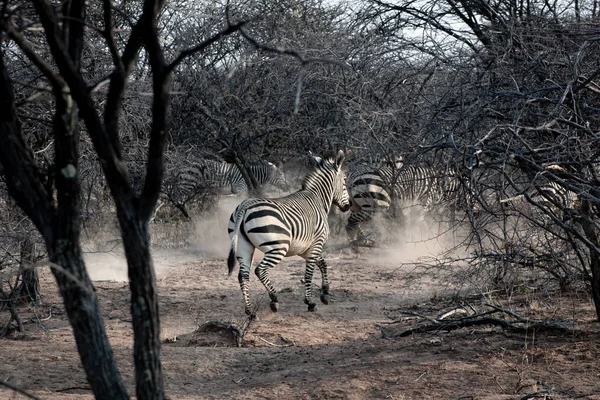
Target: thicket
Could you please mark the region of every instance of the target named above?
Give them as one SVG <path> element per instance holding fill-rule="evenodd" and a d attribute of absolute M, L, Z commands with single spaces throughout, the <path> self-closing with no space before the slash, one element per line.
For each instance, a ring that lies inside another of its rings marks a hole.
<path fill-rule="evenodd" d="M 159 202 L 161 182 L 164 188 L 181 161 L 191 157 L 236 158 L 241 164 L 262 159 L 286 165 L 302 164 L 307 150 L 342 149 L 349 151 L 348 165 L 403 156 L 405 164 L 423 164 L 462 170 L 476 215 L 469 213 L 469 262 L 478 273 L 489 274 L 499 285 L 524 267 L 541 268 L 563 288 L 580 281 L 589 286 L 600 319 L 599 159 L 600 119 L 599 9 L 597 0 L 554 2 L 461 0 L 328 2 L 317 0 L 136 2 L 20 2 L 9 0 L 1 2 L 0 159 L 3 169 L 1 242 L 13 261 L 0 264 L 5 270 L 36 261 L 41 247 L 45 248 L 64 297 L 94 394 L 108 398 L 127 398 L 104 333 L 95 297 L 81 259 L 81 227 L 116 213 L 128 252 L 136 342 L 137 396 L 163 398 L 159 356 L 158 319 L 147 225 Z M 87 303 L 92 332 L 78 331 L 77 322 L 80 302 Z M 6 193 L 10 193 L 32 224 L 25 223 Z M 1 302 L 9 307 L 12 299 L 3 285 Z M 557 195 L 541 190 L 550 183 L 560 189 Z M 576 195 L 577 202 L 565 201 L 566 190 Z M 145 321 L 154 321 L 152 330 L 142 331 Z M 11 276 L 9 291 L 20 294 Z M 142 371 L 153 371 L 153 379 L 145 379 Z M 99 364 L 105 373 L 93 374 Z M 44 243 L 32 250 L 31 243 Z"/>

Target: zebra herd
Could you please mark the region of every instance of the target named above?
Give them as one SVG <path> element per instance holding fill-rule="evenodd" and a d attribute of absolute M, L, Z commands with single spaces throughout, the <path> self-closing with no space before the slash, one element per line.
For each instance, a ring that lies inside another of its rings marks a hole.
<path fill-rule="evenodd" d="M 322 277 L 321 302 L 327 305 L 329 301 L 329 283 L 326 262 L 323 257 L 323 247 L 329 235 L 328 215 L 333 204 L 343 212 L 352 208 L 347 227 L 348 234 L 353 234 L 360 229 L 360 223 L 368 221 L 374 213 L 386 210 L 395 201 L 411 197 L 423 202 L 424 208 L 429 209 L 447 199 L 459 187 L 455 171 L 440 171 L 430 168 L 406 167 L 397 171 L 398 164 L 352 173 L 347 181 L 342 166 L 345 156 L 341 149 L 337 154 L 320 157 L 311 155 L 314 166 L 304 179 L 300 190 L 280 198 L 250 198 L 241 202 L 230 216 L 228 227 L 231 245 L 227 263 L 230 275 L 239 262 L 238 280 L 244 298 L 246 314 L 254 318 L 256 313 L 250 300 L 249 289 L 249 278 L 255 251 L 259 248 L 264 254 L 264 258 L 255 269 L 255 273 L 268 292 L 272 311 L 278 311 L 279 305 L 275 289 L 269 278 L 269 269 L 279 264 L 284 257 L 299 255 L 307 261 L 304 277 L 305 291 L 304 301 L 310 311 L 315 311 L 316 305 L 312 300 L 312 280 L 315 267 L 319 268 Z"/>
<path fill-rule="evenodd" d="M 341 150 L 337 153 L 320 157 L 310 154 L 314 165 L 303 180 L 301 189 L 286 196 L 277 198 L 248 198 L 238 205 L 229 218 L 228 231 L 231 243 L 227 264 L 230 276 L 239 263 L 238 279 L 245 303 L 245 311 L 252 319 L 256 314 L 249 296 L 249 278 L 256 248 L 264 253 L 264 259 L 255 267 L 255 273 L 268 292 L 272 311 L 278 311 L 279 305 L 276 291 L 269 277 L 269 269 L 280 263 L 284 257 L 299 255 L 307 261 L 304 276 L 305 294 L 304 301 L 310 311 L 315 311 L 316 305 L 312 299 L 312 280 L 315 267 L 319 269 L 322 278 L 321 303 L 329 304 L 329 292 L 328 267 L 323 255 L 323 248 L 329 236 L 328 215 L 333 205 L 343 212 L 350 210 L 346 228 L 347 237 L 354 246 L 367 238 L 362 225 L 372 220 L 375 214 L 387 212 L 403 203 L 412 201 L 423 207 L 419 219 L 439 208 L 454 211 L 460 205 L 459 188 L 466 188 L 469 195 L 470 179 L 454 168 L 439 168 L 416 166 L 404 166 L 398 159 L 394 164 L 375 167 L 362 167 L 351 169 L 347 179 L 342 166 L 346 154 Z M 194 191 L 200 179 L 222 188 L 228 187 L 232 193 L 243 193 L 247 188 L 241 173 L 235 165 L 205 160 L 182 169 L 179 173 L 180 183 L 185 190 Z M 249 165 L 248 170 L 260 185 L 271 184 L 284 190 L 289 186 L 282 171 L 272 163 L 261 162 Z M 561 195 L 560 185 L 548 185 L 537 192 L 546 197 L 551 197 L 555 194 Z"/>

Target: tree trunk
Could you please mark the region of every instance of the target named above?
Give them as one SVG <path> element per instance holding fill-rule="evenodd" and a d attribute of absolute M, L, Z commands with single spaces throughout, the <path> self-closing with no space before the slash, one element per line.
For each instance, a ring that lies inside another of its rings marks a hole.
<path fill-rule="evenodd" d="M 20 264 L 22 283 L 21 293 L 23 297 L 37 305 L 41 299 L 39 288 L 39 283 L 38 272 L 34 265 L 36 261 L 35 252 L 35 244 L 32 239 L 26 236 L 21 243 Z"/>
<path fill-rule="evenodd" d="M 153 261 L 150 252 L 150 241 L 147 223 L 138 221 L 132 212 L 125 213 L 119 212 L 119 218 L 127 261 L 131 295 L 131 312 L 133 321 L 134 337 L 134 357 L 136 376 L 136 392 L 138 399 L 165 399 L 160 358 L 161 345 L 160 340 L 160 328 L 158 304 L 158 299 Z"/>
<path fill-rule="evenodd" d="M 600 322 L 600 249 L 600 239 L 592 219 L 594 214 L 593 213 L 591 201 L 583 199 L 581 209 L 582 213 L 581 224 L 587 239 L 594 246 L 587 246 L 590 253 L 590 266 L 592 281 L 591 280 L 592 296 L 595 307 L 597 318 Z"/>
<path fill-rule="evenodd" d="M 83 367 L 90 387 L 97 399 L 130 399 L 114 359 L 113 353 L 107 337 L 97 296 L 85 268 L 81 255 L 79 245 L 57 240 L 55 251 L 51 253 L 52 271 L 57 281 L 69 320 L 71 324 Z"/>
<path fill-rule="evenodd" d="M 248 195 L 254 197 L 263 197 L 262 189 L 258 183 L 256 179 L 251 172 L 249 168 L 246 168 L 245 162 L 239 158 L 236 153 L 234 160 L 234 163 L 239 170 L 248 188 Z"/>

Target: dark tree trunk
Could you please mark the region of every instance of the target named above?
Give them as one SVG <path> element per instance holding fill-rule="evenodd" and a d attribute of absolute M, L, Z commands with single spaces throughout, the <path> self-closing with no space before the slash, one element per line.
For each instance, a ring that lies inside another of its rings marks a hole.
<path fill-rule="evenodd" d="M 128 395 L 114 359 L 113 353 L 106 335 L 99 302 L 82 260 L 81 253 L 79 245 L 57 240 L 55 251 L 51 252 L 50 259 L 53 264 L 52 271 L 57 281 L 70 323 L 71 323 L 80 358 L 92 391 L 97 399 L 130 399 Z"/>
<path fill-rule="evenodd" d="M 35 244 L 31 238 L 27 237 L 21 242 L 20 261 L 20 265 L 22 281 L 21 296 L 35 304 L 39 304 L 41 299 L 39 287 L 39 280 L 37 270 L 34 265 L 36 261 Z"/>
<path fill-rule="evenodd" d="M 592 219 L 594 215 L 591 202 L 587 199 L 583 199 L 581 209 L 582 213 L 581 224 L 587 239 L 591 244 L 588 248 L 590 255 L 591 285 L 593 299 L 598 320 L 600 320 L 600 249 L 600 239 L 599 234 Z"/>
<path fill-rule="evenodd" d="M 234 159 L 235 164 L 240 171 L 245 182 L 248 188 L 248 195 L 256 197 L 263 197 L 262 189 L 258 183 L 256 179 L 251 172 L 249 168 L 246 168 L 246 164 L 236 155 Z"/>
<path fill-rule="evenodd" d="M 154 266 L 150 251 L 150 240 L 146 222 L 141 222 L 134 218 L 124 218 L 120 216 L 123 241 L 127 260 L 131 295 L 131 310 L 135 340 L 134 345 L 134 357 L 136 376 L 136 394 L 139 399 L 165 399 L 160 359 L 161 344 L 160 339 L 160 329 L 158 303 Z"/>

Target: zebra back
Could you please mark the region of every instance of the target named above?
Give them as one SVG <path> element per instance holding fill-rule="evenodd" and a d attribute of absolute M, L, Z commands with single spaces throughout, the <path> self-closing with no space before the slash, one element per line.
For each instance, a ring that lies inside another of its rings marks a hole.
<path fill-rule="evenodd" d="M 408 166 L 396 172 L 390 168 L 381 168 L 380 173 L 392 191 L 392 196 L 401 201 L 414 201 L 422 205 L 429 205 L 438 204 L 451 200 L 455 197 L 460 186 L 460 179 L 458 171 L 452 168 L 448 168 L 444 170 L 432 167 Z"/>
<path fill-rule="evenodd" d="M 262 186 L 269 184 L 274 186 L 282 190 L 288 190 L 288 185 L 283 171 L 274 164 L 270 162 L 260 162 L 256 163 L 248 164 L 248 170 L 255 179 L 258 184 Z M 236 193 L 247 190 L 247 185 L 240 170 L 234 165 L 230 172 L 231 180 L 232 192 Z"/>
<path fill-rule="evenodd" d="M 272 247 L 279 248 L 284 244 L 285 254 L 293 255 L 304 254 L 307 250 L 316 246 L 319 254 L 329 234 L 328 221 L 328 213 L 333 203 L 346 212 L 351 205 L 345 183 L 345 176 L 341 168 L 344 156 L 342 151 L 336 158 L 315 158 L 317 165 L 304 179 L 300 190 L 280 198 L 252 198 L 244 200 L 231 215 L 228 230 L 231 237 L 238 235 L 240 229 L 244 229 L 245 235 L 255 246 L 265 252 Z M 235 251 L 235 240 L 231 248 Z"/>
<path fill-rule="evenodd" d="M 453 200 L 457 195 L 460 184 L 460 177 L 457 170 L 450 168 L 443 170 L 431 167 L 409 166 L 398 169 L 390 166 L 386 166 L 376 169 L 360 168 L 351 172 L 349 176 L 348 185 L 353 202 L 362 209 L 378 210 L 382 211 L 388 208 L 393 201 L 408 202 L 413 201 L 421 205 L 428 207 Z"/>
<path fill-rule="evenodd" d="M 247 191 L 247 185 L 239 168 L 234 164 L 206 159 L 196 160 L 180 170 L 177 176 L 177 183 L 183 192 L 193 193 L 203 188 L 212 187 L 223 189 L 227 188 L 234 194 L 241 193 Z M 259 185 L 271 184 L 283 190 L 287 190 L 287 184 L 283 172 L 276 166 L 269 162 L 260 162 L 248 164 L 248 170 L 254 177 Z"/>

